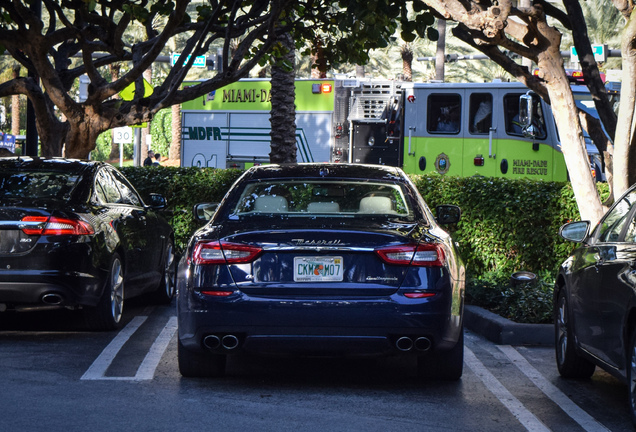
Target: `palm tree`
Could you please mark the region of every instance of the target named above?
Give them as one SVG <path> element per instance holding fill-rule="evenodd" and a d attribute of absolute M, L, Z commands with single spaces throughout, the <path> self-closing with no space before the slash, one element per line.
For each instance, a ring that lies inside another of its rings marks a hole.
<path fill-rule="evenodd" d="M 411 48 L 409 42 L 402 45 L 400 52 L 402 57 L 403 67 L 403 81 L 412 81 L 412 64 L 414 56 Z"/>
<path fill-rule="evenodd" d="M 271 142 L 270 163 L 294 163 L 297 159 L 295 109 L 295 75 L 294 71 L 295 53 L 294 39 L 287 33 L 280 36 L 279 55 L 271 69 L 271 111 L 270 115 L 271 131 Z"/>

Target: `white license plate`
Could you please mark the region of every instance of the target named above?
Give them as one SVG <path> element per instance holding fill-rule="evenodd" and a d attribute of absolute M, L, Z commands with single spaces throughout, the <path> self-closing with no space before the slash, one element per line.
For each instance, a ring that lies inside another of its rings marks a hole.
<path fill-rule="evenodd" d="M 321 256 L 317 257 L 294 257 L 294 282 L 331 282 L 343 280 L 343 261 L 342 257 L 330 257 Z"/>

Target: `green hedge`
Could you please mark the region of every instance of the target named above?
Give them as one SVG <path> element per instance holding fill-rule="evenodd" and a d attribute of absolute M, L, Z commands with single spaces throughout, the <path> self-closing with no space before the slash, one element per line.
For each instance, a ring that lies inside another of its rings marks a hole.
<path fill-rule="evenodd" d="M 145 198 L 151 193 L 159 193 L 167 197 L 169 208 L 170 220 L 175 232 L 175 242 L 178 251 L 182 251 L 193 232 L 199 226 L 194 220 L 192 214 L 193 205 L 200 202 L 219 202 L 236 179 L 243 173 L 239 170 L 223 170 L 191 168 L 163 167 L 124 167 L 120 169 L 141 195 Z"/>
<path fill-rule="evenodd" d="M 559 227 L 568 221 L 580 219 L 570 184 L 529 180 L 511 180 L 481 177 L 460 178 L 436 175 L 411 177 L 432 210 L 439 204 L 455 204 L 462 208 L 462 218 L 456 226 L 447 227 L 457 242 L 468 271 L 467 301 L 490 309 L 506 317 L 523 322 L 548 322 L 552 309 L 552 288 L 555 272 L 574 246 L 558 237 Z M 218 202 L 243 171 L 190 168 L 156 167 L 149 168 L 123 167 L 123 172 L 143 196 L 155 191 L 167 197 L 172 215 L 171 222 L 175 230 L 177 248 L 181 250 L 196 227 L 190 210 L 196 202 Z M 510 274 L 522 270 L 534 272 L 540 277 L 536 283 L 520 287 L 510 285 Z M 601 195 L 607 194 L 607 185 L 599 184 Z"/>
<path fill-rule="evenodd" d="M 466 302 L 487 308 L 500 315 L 518 322 L 546 323 L 551 321 L 553 307 L 552 290 L 556 273 L 560 264 L 569 254 L 575 245 L 558 237 L 559 228 L 565 223 L 580 219 L 570 182 L 547 182 L 524 179 L 513 180 L 479 177 L 461 178 L 432 175 L 428 176 L 413 176 L 413 180 L 431 209 L 440 204 L 456 204 L 462 208 L 462 218 L 456 226 L 450 228 L 468 268 L 468 281 L 466 291 Z M 515 286 L 511 278 L 512 273 L 523 270 L 532 272 L 538 275 L 536 282 Z M 598 187 L 602 197 L 608 194 L 607 185 L 599 183 Z"/>
<path fill-rule="evenodd" d="M 577 220 L 579 216 L 570 184 L 528 180 L 511 180 L 496 178 L 473 177 L 465 178 L 434 176 L 413 176 L 414 182 L 431 208 L 441 204 L 456 204 L 462 208 L 462 220 L 451 230 L 472 273 L 506 272 L 510 274 L 515 271 L 524 270 L 535 272 L 552 271 L 556 268 L 572 248 L 572 244 L 563 240 L 557 235 L 560 226 L 571 220 Z"/>

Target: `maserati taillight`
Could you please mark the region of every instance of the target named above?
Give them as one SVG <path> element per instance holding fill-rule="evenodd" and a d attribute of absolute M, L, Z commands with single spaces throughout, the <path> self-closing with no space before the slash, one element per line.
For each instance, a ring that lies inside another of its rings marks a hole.
<path fill-rule="evenodd" d="M 397 265 L 410 265 L 428 267 L 442 267 L 445 261 L 445 257 L 443 249 L 440 244 L 430 243 L 415 245 L 403 245 L 377 249 L 376 252 L 385 263 Z"/>
<path fill-rule="evenodd" d="M 192 257 L 192 261 L 197 265 L 206 264 L 242 264 L 251 262 L 262 252 L 262 248 L 241 244 L 213 241 L 200 241 L 195 245 Z"/>
<path fill-rule="evenodd" d="M 26 235 L 91 235 L 95 232 L 92 226 L 85 221 L 73 219 L 43 216 L 25 216 L 21 221 L 29 224 L 21 229 Z"/>

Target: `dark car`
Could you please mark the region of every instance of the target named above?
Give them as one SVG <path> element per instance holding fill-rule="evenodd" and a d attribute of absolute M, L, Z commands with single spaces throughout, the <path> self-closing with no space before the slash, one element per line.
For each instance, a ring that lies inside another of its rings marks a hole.
<path fill-rule="evenodd" d="M 174 294 L 174 241 L 172 228 L 157 211 L 166 207 L 166 200 L 160 195 L 151 195 L 150 205 L 146 205 L 132 186 L 120 172 L 106 163 L 73 160 L 18 157 L 14 158 L 0 158 L 0 306 L 0 312 L 60 308 L 81 309 L 91 329 L 116 329 L 120 323 L 124 300 L 145 293 L 153 293 L 157 301 L 170 302 Z"/>
<path fill-rule="evenodd" d="M 180 263 L 177 277 L 178 341 L 179 368 L 183 376 L 218 376 L 224 373 L 227 355 L 241 351 L 257 355 L 318 356 L 368 356 L 417 355 L 419 375 L 455 380 L 461 378 L 463 363 L 463 308 L 465 271 L 450 235 L 439 227 L 439 223 L 456 223 L 461 215 L 457 206 L 439 206 L 436 220 L 411 181 L 400 169 L 391 167 L 341 164 L 293 164 L 252 167 L 233 185 L 206 225 L 194 234 Z M 211 205 L 200 204 L 194 208 L 195 217 L 206 219 Z"/>
<path fill-rule="evenodd" d="M 589 378 L 598 366 L 628 384 L 630 415 L 636 426 L 636 212 L 636 187 L 632 187 L 613 206 L 590 233 L 590 223 L 586 221 L 573 222 L 563 226 L 560 231 L 561 236 L 568 240 L 581 243 L 561 265 L 554 292 L 556 357 L 558 369 L 561 375 L 568 378 Z"/>

